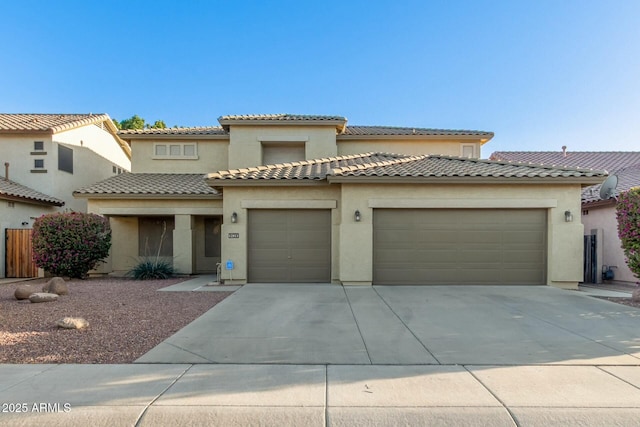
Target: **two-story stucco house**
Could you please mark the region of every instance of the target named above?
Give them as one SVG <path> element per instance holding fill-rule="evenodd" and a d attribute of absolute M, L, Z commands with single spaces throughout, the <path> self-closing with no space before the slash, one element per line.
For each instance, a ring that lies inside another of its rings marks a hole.
<path fill-rule="evenodd" d="M 0 247 L 0 277 L 5 277 L 7 267 L 13 277 L 15 269 L 12 263 L 27 263 L 31 256 L 29 248 L 22 246 L 15 248 L 7 240 L 7 230 L 29 230 L 35 219 L 42 214 L 65 210 L 86 211 L 87 205 L 86 200 L 73 198 L 73 189 L 100 181 L 130 169 L 130 146 L 117 135 L 117 129 L 107 114 L 2 114 L 0 118 L 0 167 L 4 174 L 0 181 L 0 237 L 3 243 Z M 15 259 L 7 260 L 7 249 L 15 254 Z M 26 269 L 28 277 L 33 273 L 31 266 Z"/>
<path fill-rule="evenodd" d="M 132 148 L 132 171 L 75 191 L 76 198 L 87 199 L 89 211 L 110 217 L 113 233 L 112 254 L 102 273 L 125 274 L 141 256 L 158 254 L 172 260 L 175 268 L 185 274 L 214 272 L 219 261 L 223 264 L 222 277 L 227 283 L 296 282 L 327 282 L 352 285 L 391 284 L 544 284 L 574 288 L 582 278 L 582 223 L 570 219 L 579 213 L 581 187 L 601 182 L 606 173 L 598 171 L 504 163 L 479 159 L 482 146 L 494 136 L 491 132 L 378 126 L 349 126 L 343 116 L 279 115 L 222 116 L 218 119 L 220 126 L 119 132 Z"/>

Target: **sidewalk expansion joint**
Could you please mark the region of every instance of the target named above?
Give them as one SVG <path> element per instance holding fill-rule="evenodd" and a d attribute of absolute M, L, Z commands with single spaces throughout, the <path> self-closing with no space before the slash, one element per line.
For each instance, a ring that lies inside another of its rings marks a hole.
<path fill-rule="evenodd" d="M 343 285 L 342 288 L 344 294 L 356 326 L 361 338 L 363 344 L 367 353 L 367 357 L 369 361 L 369 365 L 373 364 L 370 353 L 365 340 L 359 324 L 352 307 L 351 302 L 345 289 Z"/>
<path fill-rule="evenodd" d="M 178 381 L 194 366 L 190 365 L 181 373 L 163 390 L 150 402 L 148 403 L 138 417 L 133 427 L 139 427 L 145 415 L 150 407 L 161 397 Z"/>
<path fill-rule="evenodd" d="M 640 387 L 633 383 L 628 381 L 625 379 L 618 376 L 613 373 L 608 371 L 598 364 L 597 366 L 594 366 L 594 367 L 607 374 L 627 384 L 628 384 L 637 389 L 640 390 Z"/>
<path fill-rule="evenodd" d="M 486 385 L 470 370 L 464 364 L 463 367 L 482 387 L 483 387 L 498 401 L 507 412 L 512 421 L 516 427 L 520 427 L 520 425 L 517 421 L 515 415 L 511 411 L 509 407 Z"/>

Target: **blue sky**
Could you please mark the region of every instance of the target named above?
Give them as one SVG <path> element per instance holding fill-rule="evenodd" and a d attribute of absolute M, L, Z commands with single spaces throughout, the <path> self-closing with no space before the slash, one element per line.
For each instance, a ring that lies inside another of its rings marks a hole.
<path fill-rule="evenodd" d="M 484 158 L 494 151 L 517 150 L 558 150 L 565 144 L 572 150 L 640 150 L 640 1 L 545 0 L 465 1 L 181 1 L 0 1 L 0 112 L 76 113 L 105 112 L 119 120 L 138 114 L 149 122 L 162 118 L 168 125 L 191 126 L 217 125 L 219 115 L 273 113 L 345 115 L 351 124 L 487 130 L 497 135 L 483 149 Z"/>

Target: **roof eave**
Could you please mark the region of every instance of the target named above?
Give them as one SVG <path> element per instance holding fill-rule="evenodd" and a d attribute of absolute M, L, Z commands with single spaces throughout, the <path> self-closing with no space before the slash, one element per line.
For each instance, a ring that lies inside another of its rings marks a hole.
<path fill-rule="evenodd" d="M 487 135 L 422 135 L 418 134 L 396 135 L 383 135 L 374 134 L 370 135 L 366 134 L 340 134 L 335 138 L 338 140 L 387 140 L 391 139 L 404 140 L 422 140 L 426 139 L 435 140 L 461 140 L 478 142 L 483 145 L 493 138 L 493 134 Z"/>
<path fill-rule="evenodd" d="M 139 194 L 117 193 L 80 193 L 74 192 L 72 194 L 74 198 L 79 199 L 161 199 L 165 200 L 188 199 L 221 199 L 223 195 L 219 194 L 216 195 L 212 194 Z"/>
<path fill-rule="evenodd" d="M 229 141 L 229 135 L 227 134 L 216 135 L 198 134 L 119 134 L 119 137 L 126 141 L 130 143 L 134 140 L 163 140 L 167 139 L 172 140 L 203 140 L 207 139 L 216 140 L 224 140 Z"/>
<path fill-rule="evenodd" d="M 328 183 L 362 183 L 415 184 L 433 183 L 442 184 L 536 184 L 541 183 L 554 185 L 575 184 L 586 186 L 601 182 L 602 177 L 489 177 L 467 176 L 449 176 L 439 177 L 435 176 L 417 177 L 393 176 L 327 176 Z"/>
<path fill-rule="evenodd" d="M 41 200 L 24 197 L 6 194 L 0 194 L 0 199 L 17 202 L 36 205 L 53 206 L 61 207 L 65 205 L 65 202 L 61 201 L 51 201 Z"/>
<path fill-rule="evenodd" d="M 345 130 L 347 120 L 323 120 L 303 119 L 289 120 L 247 119 L 229 119 L 219 118 L 218 120 L 220 124 L 225 131 L 229 132 L 231 126 L 310 126 L 334 126 L 339 135 Z"/>

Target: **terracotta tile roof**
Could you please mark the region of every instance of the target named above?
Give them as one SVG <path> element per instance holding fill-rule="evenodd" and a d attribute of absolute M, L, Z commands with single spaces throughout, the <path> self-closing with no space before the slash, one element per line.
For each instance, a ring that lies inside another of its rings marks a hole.
<path fill-rule="evenodd" d="M 492 138 L 495 135 L 491 132 L 471 130 L 454 130 L 442 129 L 422 128 L 402 127 L 380 126 L 347 126 L 344 131 L 343 135 L 363 135 L 367 136 L 374 135 L 382 135 L 397 136 L 401 135 L 436 136 L 483 136 L 488 138 Z"/>
<path fill-rule="evenodd" d="M 65 202 L 61 200 L 12 181 L 0 178 L 0 198 L 19 199 L 23 200 L 28 203 L 32 203 L 59 206 L 63 206 Z"/>
<path fill-rule="evenodd" d="M 624 152 L 601 151 L 603 152 L 567 151 L 565 156 L 562 151 L 513 151 L 511 152 L 495 152 L 491 154 L 490 159 L 495 160 L 518 162 L 527 162 L 541 164 L 598 169 L 613 172 L 622 168 L 640 163 L 640 151 Z"/>
<path fill-rule="evenodd" d="M 215 196 L 220 194 L 205 183 L 203 174 L 172 174 L 150 173 L 125 173 L 111 177 L 92 185 L 76 190 L 73 194 L 80 197 L 84 196 L 109 195 L 115 196 L 122 195 L 153 195 L 157 196 L 178 195 L 188 196 L 201 195 Z"/>
<path fill-rule="evenodd" d="M 523 178 L 581 178 L 606 177 L 606 172 L 573 168 L 561 168 L 538 165 L 516 164 L 485 160 L 471 159 L 458 157 L 430 155 L 412 156 L 384 153 L 367 153 L 363 154 L 263 166 L 210 173 L 207 178 L 210 185 L 216 182 L 234 180 L 321 180 L 333 177 L 396 177 L 415 178 L 430 177 L 439 178 L 448 177 Z"/>
<path fill-rule="evenodd" d="M 618 182 L 616 189 L 615 196 L 634 187 L 640 186 L 640 163 L 635 165 L 634 165 L 617 170 L 615 174 L 618 178 Z M 584 188 L 582 192 L 582 203 L 591 203 L 601 201 L 600 194 L 601 183 Z"/>
<path fill-rule="evenodd" d="M 178 136 L 183 135 L 229 135 L 221 126 L 212 126 L 210 127 L 192 127 L 172 128 L 158 129 L 154 128 L 146 129 L 139 129 L 121 130 L 117 133 L 123 137 L 134 135 L 174 135 Z"/>
<path fill-rule="evenodd" d="M 98 124 L 104 121 L 111 120 L 107 114 L 24 114 L 0 113 L 0 132 L 5 131 L 49 131 L 53 133 L 76 128 L 81 126 L 93 124 Z"/>
<path fill-rule="evenodd" d="M 227 121 L 276 121 L 280 122 L 285 121 L 316 121 L 320 122 L 327 121 L 346 121 L 347 119 L 341 116 L 325 115 L 310 115 L 288 114 L 250 114 L 248 115 L 226 115 L 218 118 L 218 122 Z"/>

